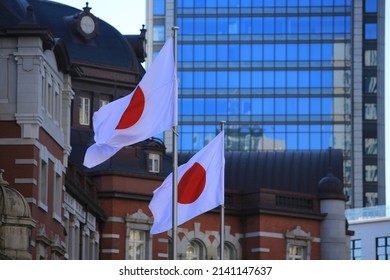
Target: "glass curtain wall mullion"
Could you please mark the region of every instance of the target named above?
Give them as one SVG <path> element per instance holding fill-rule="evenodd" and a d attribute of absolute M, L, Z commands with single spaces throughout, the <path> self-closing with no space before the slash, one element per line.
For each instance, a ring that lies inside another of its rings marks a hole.
<path fill-rule="evenodd" d="M 266 29 L 269 36 L 264 38 L 269 40 L 265 41 L 262 35 L 266 30 L 262 30 L 260 36 L 258 36 L 252 33 L 252 39 L 255 39 L 258 44 L 263 45 L 267 43 L 272 45 L 273 53 L 280 55 L 279 49 L 277 49 L 277 44 L 282 47 L 281 50 L 286 53 L 284 56 L 286 57 L 288 53 L 288 49 L 285 45 L 294 43 L 294 41 L 285 36 L 278 37 L 278 41 L 275 41 L 275 30 L 278 30 L 277 20 L 271 20 L 272 26 L 271 30 Z M 244 21 L 239 19 L 242 14 L 243 8 L 238 10 L 238 14 L 235 13 L 234 15 L 237 19 L 237 23 L 236 30 L 231 25 L 230 30 L 226 27 L 225 30 L 226 34 L 219 38 L 224 38 L 230 43 L 238 44 L 239 52 L 242 52 L 242 43 L 246 42 L 251 43 L 250 41 L 242 41 L 237 40 L 236 35 L 233 31 L 241 30 L 243 28 L 241 26 Z M 273 94 L 274 99 L 276 96 L 276 92 L 278 92 L 277 95 L 283 94 L 283 87 L 287 90 L 286 86 L 277 87 L 276 80 L 276 72 L 269 72 L 273 78 L 269 81 L 270 87 L 265 89 L 265 94 Z M 297 42 L 305 42 L 310 45 L 317 44 L 321 47 L 323 37 L 321 33 L 321 37 L 305 36 L 300 36 L 300 33 L 296 33 L 295 40 Z M 305 16 L 309 21 L 309 30 L 316 28 L 317 23 L 310 14 L 310 9 L 305 8 L 305 14 L 303 15 L 298 13 L 298 9 L 294 10 L 293 8 L 287 15 L 288 17 L 295 16 L 298 18 L 298 16 Z M 299 71 L 315 71 L 313 67 L 319 67 L 319 70 L 324 69 L 324 62 L 323 57 L 321 54 L 319 59 L 314 62 L 318 65 L 314 65 L 310 66 L 309 63 L 303 63 L 306 61 L 302 61 L 298 66 Z M 280 60 L 274 57 L 266 63 L 269 63 L 268 66 L 274 68 L 279 66 L 282 70 L 278 73 L 280 74 L 291 70 L 291 67 L 287 68 L 285 65 L 287 65 L 282 58 Z M 248 118 L 242 114 L 244 110 L 242 106 L 245 96 L 239 96 L 238 107 L 239 105 L 239 119 L 243 124 L 247 122 Z M 283 15 L 275 13 L 283 10 L 267 7 L 267 17 L 283 19 Z M 261 96 L 262 89 L 260 87 L 258 93 L 256 88 L 251 87 L 248 92 L 249 92 L 249 98 L 252 100 L 258 96 Z M 252 14 L 251 21 L 253 25 L 253 20 L 257 15 L 261 16 L 260 12 L 264 12 L 264 9 L 260 7 L 257 8 L 251 7 L 250 10 Z M 326 9 L 326 15 L 333 20 L 335 16 L 339 16 L 344 14 L 339 9 L 336 14 L 334 9 Z M 275 125 L 276 123 L 276 118 L 283 118 L 283 113 L 275 113 L 277 109 L 277 105 L 273 103 L 273 108 L 274 116 L 270 116 Z M 311 88 L 319 93 L 320 93 L 320 101 L 327 97 L 326 96 L 327 93 L 324 93 L 323 88 Z M 262 119 L 261 114 L 256 115 L 252 113 L 249 117 L 249 121 L 252 122 Z M 243 80 L 242 76 L 239 75 L 238 80 L 238 84 L 239 92 L 245 92 L 242 88 Z M 267 74 L 263 71 L 266 71 L 264 67 L 268 65 L 259 65 L 260 69 L 264 69 L 260 73 L 264 81 Z M 226 14 L 220 14 L 216 13 L 215 15 L 227 19 L 226 24 L 229 24 L 229 20 Z M 254 67 L 257 63 L 255 60 L 251 59 L 248 65 L 250 70 L 250 67 Z M 235 63 L 224 63 L 226 62 L 220 63 L 221 67 L 225 67 L 228 65 L 232 66 Z M 327 40 L 327 44 L 332 44 L 333 40 L 333 37 L 325 37 Z M 309 57 L 313 56 L 315 53 L 314 49 L 309 48 Z M 321 107 L 317 115 L 322 116 L 324 112 L 324 107 Z M 261 48 L 262 57 L 264 57 L 267 55 L 265 48 Z M 301 93 L 307 90 L 298 86 L 295 88 Z M 344 27 L 340 29 L 345 31 L 346 22 L 345 18 L 339 18 L 343 21 Z M 280 133 L 280 135 L 286 135 L 281 138 L 287 139 L 287 132 L 285 131 Z M 227 57 L 231 58 L 233 49 L 229 49 Z M 298 76 L 298 83 L 299 85 L 304 77 Z M 310 116 L 307 121 L 312 121 L 317 118 Z M 326 65 L 332 72 L 332 66 L 330 63 Z M 306 38 L 306 40 L 302 41 L 298 41 L 299 37 Z M 297 94 L 296 100 L 300 101 L 301 96 Z M 320 117 L 320 121 L 324 121 L 328 118 Z M 261 105 L 263 112 L 265 109 L 265 104 Z M 321 25 L 319 29 L 322 29 L 324 25 L 320 20 Z M 231 73 L 231 71 L 236 71 L 230 67 L 229 69 Z M 211 13 L 207 15 L 209 19 L 211 17 Z M 286 100 L 293 97 L 286 96 Z M 318 12 L 317 12 L 316 16 L 322 15 Z M 287 107 L 286 107 L 284 115 L 287 113 Z M 254 80 L 255 75 L 249 80 Z M 207 61 L 207 65 L 211 65 L 209 61 Z M 310 86 L 306 89 L 310 92 Z M 194 85 L 197 80 L 193 80 Z M 249 11 L 246 7 L 245 12 Z M 205 79 L 209 78 L 206 74 Z M 245 13 L 245 16 L 248 16 L 248 13 Z M 232 117 L 232 120 L 235 121 L 235 118 Z M 215 38 L 219 36 L 217 33 Z M 231 98 L 229 102 L 233 102 Z M 309 142 L 309 148 L 311 145 L 309 140 Z M 319 81 L 320 85 L 323 82 Z M 238 37 L 241 38 L 242 34 Z M 218 11 L 224 11 L 223 9 Z M 188 13 L 186 16 L 190 16 Z M 282 19 L 280 22 L 284 22 Z M 349 41 L 346 38 L 345 41 Z M 308 33 L 302 33 L 305 34 L 310 34 Z M 225 6 L 221 8 L 226 8 Z M 185 10 L 188 12 L 190 10 Z M 308 58 L 307 62 L 310 60 Z M 207 6 L 207 3 L 204 4 Z M 217 95 L 221 96 L 222 99 L 222 95 Z M 287 23 L 287 19 L 285 22 Z M 248 22 L 248 20 L 245 21 Z M 221 90 L 218 91 L 221 92 Z"/>

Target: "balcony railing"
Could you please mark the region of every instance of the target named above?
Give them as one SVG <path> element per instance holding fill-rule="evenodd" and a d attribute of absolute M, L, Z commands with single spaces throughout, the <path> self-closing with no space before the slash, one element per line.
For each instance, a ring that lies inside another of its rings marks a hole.
<path fill-rule="evenodd" d="M 388 205 L 381 205 L 379 206 L 367 207 L 363 208 L 359 208 L 347 209 L 345 212 L 346 217 L 348 221 L 353 221 L 369 219 L 384 218 L 389 218 L 390 216 L 390 206 Z"/>

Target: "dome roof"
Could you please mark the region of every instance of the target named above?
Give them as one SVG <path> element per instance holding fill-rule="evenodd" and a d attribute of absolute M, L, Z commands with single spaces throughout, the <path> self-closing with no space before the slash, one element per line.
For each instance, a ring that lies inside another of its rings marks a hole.
<path fill-rule="evenodd" d="M 50 30 L 55 38 L 61 39 L 66 47 L 71 63 L 75 64 L 84 63 L 95 65 L 103 65 L 128 71 L 132 71 L 139 72 L 141 66 L 134 50 L 126 38 L 114 27 L 90 13 L 90 15 L 96 18 L 98 27 L 96 31 L 97 35 L 87 40 L 83 40 L 82 36 L 78 33 L 76 19 L 84 11 L 63 4 L 50 1 L 34 0 L 5 0 L 0 2 L 0 33 L 4 30 L 15 27 L 23 23 L 25 28 L 27 28 L 26 24 L 32 24 Z M 28 15 L 26 11 L 28 8 L 32 14 Z M 93 8 L 88 8 L 88 12 Z"/>
<path fill-rule="evenodd" d="M 0 29 L 14 26 L 19 23 L 23 21 L 26 17 L 27 10 L 28 4 L 25 0 L 3 0 L 1 1 L 0 2 L 0 9 L 1 13 L 0 20 Z M 12 6 L 12 10 L 8 8 Z"/>
<path fill-rule="evenodd" d="M 31 214 L 29 206 L 27 202 L 23 196 L 19 192 L 13 188 L 9 187 L 7 181 L 3 180 L 2 174 L 3 170 L 0 170 L 0 216 L 4 216 L 22 218 L 31 218 Z"/>
<path fill-rule="evenodd" d="M 318 194 L 320 199 L 336 199 L 345 200 L 345 197 L 343 191 L 343 184 L 340 179 L 339 179 L 329 172 L 327 175 L 320 180 L 319 185 Z"/>

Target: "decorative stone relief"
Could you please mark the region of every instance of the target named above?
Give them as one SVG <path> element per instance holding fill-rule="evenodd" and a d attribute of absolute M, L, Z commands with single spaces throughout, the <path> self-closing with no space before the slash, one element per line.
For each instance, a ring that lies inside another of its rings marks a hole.
<path fill-rule="evenodd" d="M 32 220 L 29 205 L 23 196 L 16 190 L 9 186 L 8 182 L 3 179 L 3 174 L 4 170 L 0 169 L 0 254 L 11 259 L 20 259 L 18 260 L 33 259 L 29 251 L 31 231 L 35 226 L 35 222 Z"/>

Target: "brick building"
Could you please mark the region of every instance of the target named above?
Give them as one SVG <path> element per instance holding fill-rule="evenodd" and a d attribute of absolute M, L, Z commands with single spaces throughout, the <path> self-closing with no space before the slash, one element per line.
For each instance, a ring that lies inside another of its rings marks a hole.
<path fill-rule="evenodd" d="M 123 149 L 109 160 L 91 169 L 86 169 L 82 164 L 85 151 L 93 142 L 92 115 L 103 105 L 127 94 L 135 88 L 144 73 L 141 63 L 145 58 L 145 29 L 141 29 L 139 35 L 123 35 L 93 14 L 88 5 L 81 10 L 51 1 L 27 0 L 1 0 L 0 8 L 0 168 L 5 170 L 1 183 L 0 202 L 0 258 L 33 259 L 170 259 L 170 232 L 153 236 L 148 233 L 154 220 L 148 208 L 152 193 L 172 170 L 171 158 L 163 142 L 153 138 Z M 225 259 L 346 259 L 348 250 L 348 235 L 344 215 L 344 197 L 340 180 L 343 176 L 342 155 L 339 150 L 304 152 L 226 152 Z M 215 209 L 179 226 L 178 259 L 218 259 L 219 235 L 219 210 Z M 11 215 L 28 220 L 27 231 L 10 239 L 10 232 L 16 233 L 21 225 L 6 218 Z M 20 205 L 28 205 L 30 213 L 20 213 L 9 208 L 10 193 L 20 201 Z M 28 240 L 24 248 L 15 248 L 19 240 Z M 191 154 L 180 154 L 180 161 L 185 162 Z M 13 250 L 20 250 L 24 253 L 9 254 Z M 330 167 L 334 176 L 327 176 Z"/>
<path fill-rule="evenodd" d="M 94 140 L 91 123 L 92 113 L 104 104 L 127 94 L 137 85 L 144 72 L 140 63 L 145 58 L 142 53 L 137 56 L 144 43 L 144 30 L 137 36 L 123 36 L 109 24 L 97 18 L 90 12 L 91 8 L 87 6 L 82 10 L 50 1 L 5 0 L 0 2 L 0 64 L 1 70 L 0 95 L 0 155 L 1 168 L 6 170 L 4 178 L 9 181 L 11 186 L 20 191 L 30 205 L 32 218 L 38 223 L 32 230 L 30 250 L 33 259 L 98 259 L 99 255 L 101 226 L 107 217 L 98 202 L 97 186 L 73 158 L 80 152 L 80 142 L 87 144 Z"/>

